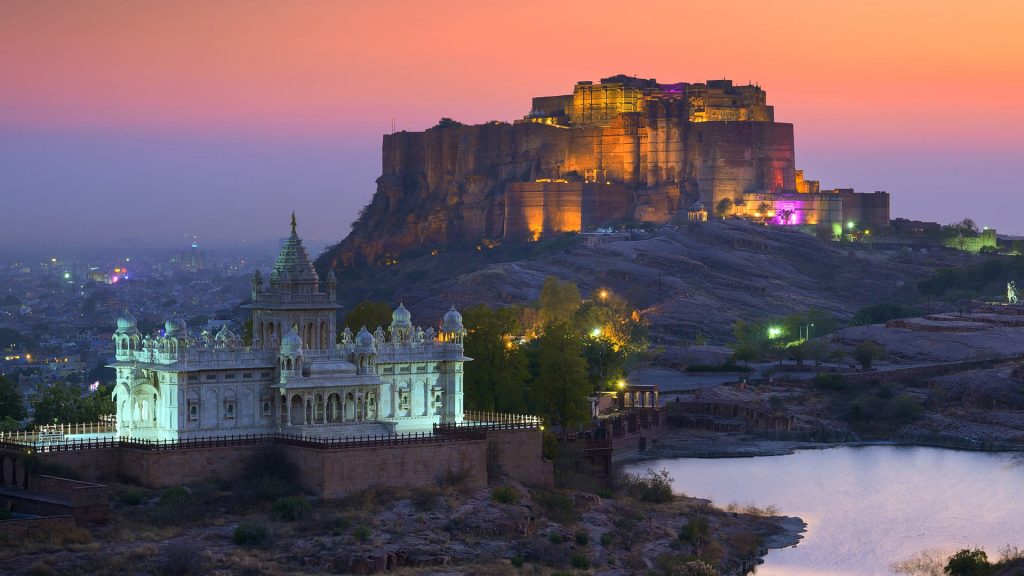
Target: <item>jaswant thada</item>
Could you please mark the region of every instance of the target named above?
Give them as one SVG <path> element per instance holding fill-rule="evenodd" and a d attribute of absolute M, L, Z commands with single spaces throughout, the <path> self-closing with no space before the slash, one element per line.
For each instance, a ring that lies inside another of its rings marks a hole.
<path fill-rule="evenodd" d="M 146 440 L 174 440 L 232 434 L 286 433 L 322 437 L 342 437 L 431 431 L 435 424 L 457 424 L 463 421 L 463 363 L 471 359 L 464 357 L 462 317 L 453 307 L 445 314 L 439 331 L 414 326 L 409 311 L 400 303 L 386 332 L 379 325 L 372 334 L 365 326 L 354 336 L 348 328 L 336 339 L 336 279 L 332 270 L 323 285 L 297 233 L 293 212 L 290 233 L 277 258 L 267 284 L 257 270 L 252 281 L 252 341 L 247 347 L 227 326 L 214 336 L 193 337 L 181 318 L 167 319 L 162 336 L 144 335 L 138 330 L 136 320 L 126 312 L 119 320 L 114 334 L 116 381 L 114 392 L 118 436 Z"/>

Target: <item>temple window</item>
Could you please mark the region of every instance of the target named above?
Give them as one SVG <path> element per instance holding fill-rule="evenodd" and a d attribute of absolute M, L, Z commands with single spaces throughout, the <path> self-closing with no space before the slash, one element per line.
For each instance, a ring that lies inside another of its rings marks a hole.
<path fill-rule="evenodd" d="M 217 375 L 215 374 L 207 374 L 204 378 L 208 381 L 212 381 L 217 380 Z"/>
<path fill-rule="evenodd" d="M 229 373 L 225 374 L 225 379 L 228 380 L 232 380 L 236 378 L 236 374 L 232 373 Z"/>
<path fill-rule="evenodd" d="M 271 377 L 271 373 L 269 372 L 261 372 L 260 374 L 260 378 L 269 378 Z"/>
<path fill-rule="evenodd" d="M 253 377 L 253 373 L 249 372 L 242 374 L 243 379 L 252 379 Z"/>
<path fill-rule="evenodd" d="M 196 382 L 199 380 L 199 376 L 196 374 L 189 374 L 187 378 L 189 382 Z"/>
<path fill-rule="evenodd" d="M 268 401 L 264 401 L 262 407 L 262 412 L 264 416 L 270 416 L 271 414 L 271 403 Z"/>
<path fill-rule="evenodd" d="M 235 416 L 235 402 L 232 400 L 225 400 L 225 419 L 233 419 Z"/>
<path fill-rule="evenodd" d="M 190 403 L 189 406 L 189 420 L 195 421 L 198 420 L 199 414 L 199 410 L 197 405 Z"/>

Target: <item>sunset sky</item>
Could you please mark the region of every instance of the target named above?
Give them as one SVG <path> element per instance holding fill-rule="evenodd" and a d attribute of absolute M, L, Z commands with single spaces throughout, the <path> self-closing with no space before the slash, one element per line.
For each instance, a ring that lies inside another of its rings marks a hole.
<path fill-rule="evenodd" d="M 0 240 L 3 246 L 82 244 L 126 240 L 172 247 L 194 234 L 209 245 L 268 240 L 286 234 L 290 210 L 298 212 L 302 235 L 325 243 L 341 240 L 358 210 L 370 200 L 380 168 L 381 136 L 392 129 L 423 130 L 445 115 L 467 123 L 520 118 L 529 111 L 531 96 L 568 93 L 575 81 L 625 73 L 670 82 L 726 78 L 764 86 L 778 120 L 795 124 L 798 166 L 824 186 L 891 191 L 893 215 L 949 222 L 968 216 L 1001 232 L 1024 234 L 1024 31 L 1024 3 L 1018 0 L 961 2 L 871 0 L 752 2 L 448 1 L 151 1 L 0 0 Z"/>

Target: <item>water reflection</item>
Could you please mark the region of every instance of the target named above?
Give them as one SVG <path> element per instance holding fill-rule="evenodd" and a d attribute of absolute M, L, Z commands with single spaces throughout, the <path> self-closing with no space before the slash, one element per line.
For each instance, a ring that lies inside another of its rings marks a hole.
<path fill-rule="evenodd" d="M 757 572 L 759 576 L 867 576 L 892 574 L 889 565 L 927 550 L 953 551 L 965 547 L 985 547 L 993 557 L 1005 544 L 1024 545 L 1024 460 L 1018 455 L 990 454 L 923 448 L 876 446 L 872 447 L 803 451 L 792 455 L 760 458 L 659 460 L 629 466 L 629 471 L 666 468 L 673 475 L 676 491 L 710 499 L 722 507 L 732 502 L 741 504 L 776 505 L 783 514 L 799 516 L 809 525 L 803 541 L 794 548 L 772 551 Z"/>

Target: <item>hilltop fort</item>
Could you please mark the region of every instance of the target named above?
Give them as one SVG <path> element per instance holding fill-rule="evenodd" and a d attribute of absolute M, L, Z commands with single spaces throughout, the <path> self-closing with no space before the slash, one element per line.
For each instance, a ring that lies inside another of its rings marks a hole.
<path fill-rule="evenodd" d="M 528 115 L 519 120 L 468 126 L 447 119 L 423 132 L 398 132 L 383 136 L 382 174 L 375 194 L 346 239 L 326 255 L 332 266 L 350 266 L 365 262 L 379 262 L 407 250 L 484 239 L 525 241 L 556 232 L 581 231 L 618 222 L 665 222 L 705 219 L 714 215 L 752 218 L 771 224 L 833 230 L 837 236 L 844 221 L 878 229 L 889 225 L 888 193 L 858 194 L 849 189 L 824 190 L 796 168 L 793 124 L 777 122 L 764 90 L 756 85 L 735 86 L 731 80 L 664 84 L 653 80 L 620 75 L 576 84 L 571 94 L 535 97 Z"/>

